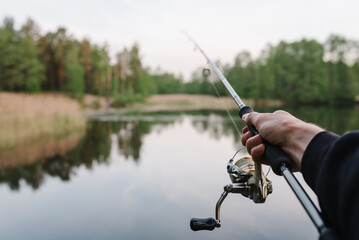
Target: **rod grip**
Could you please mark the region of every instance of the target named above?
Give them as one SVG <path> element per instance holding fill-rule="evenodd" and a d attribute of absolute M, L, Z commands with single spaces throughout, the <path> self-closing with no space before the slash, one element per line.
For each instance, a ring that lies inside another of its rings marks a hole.
<path fill-rule="evenodd" d="M 198 218 L 192 218 L 190 222 L 190 226 L 193 231 L 205 230 L 209 230 L 212 231 L 216 226 L 216 220 L 212 218 L 206 218 L 202 219 Z"/>
<path fill-rule="evenodd" d="M 341 239 L 339 235 L 338 236 L 338 232 L 331 228 L 329 228 L 325 227 L 321 229 L 320 232 L 319 240 L 337 240 Z"/>
<path fill-rule="evenodd" d="M 293 162 L 291 158 L 287 156 L 287 155 L 280 147 L 273 145 L 267 141 L 263 140 L 263 144 L 265 145 L 265 151 L 264 155 L 266 159 L 272 168 L 274 173 L 281 176 L 281 172 L 280 167 L 284 164 L 290 171 L 292 168 Z M 241 108 L 239 112 L 239 115 L 241 119 L 246 114 L 247 114 L 254 111 L 253 110 L 250 106 L 246 106 L 242 108 Z M 259 134 L 258 130 L 253 126 L 247 126 L 250 131 L 255 135 Z"/>

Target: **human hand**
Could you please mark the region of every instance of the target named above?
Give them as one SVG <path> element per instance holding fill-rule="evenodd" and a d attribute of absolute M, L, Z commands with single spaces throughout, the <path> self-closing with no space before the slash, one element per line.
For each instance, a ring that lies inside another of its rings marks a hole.
<path fill-rule="evenodd" d="M 260 113 L 254 112 L 244 115 L 242 119 L 247 126 L 255 126 L 259 133 L 259 134 L 255 136 L 249 131 L 247 127 L 244 127 L 242 131 L 243 135 L 241 139 L 242 144 L 247 148 L 248 153 L 250 153 L 254 161 L 261 163 L 268 164 L 264 156 L 265 147 L 263 143 L 262 144 L 263 139 L 272 144 L 280 147 L 293 161 L 293 171 L 300 171 L 301 167 L 301 161 L 305 150 L 312 138 L 318 133 L 325 130 L 312 124 L 306 123 L 296 118 L 287 112 L 279 110 L 273 113 Z"/>

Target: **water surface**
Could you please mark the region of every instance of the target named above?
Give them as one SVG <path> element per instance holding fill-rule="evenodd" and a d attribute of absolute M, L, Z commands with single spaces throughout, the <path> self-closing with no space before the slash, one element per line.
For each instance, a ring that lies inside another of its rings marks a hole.
<path fill-rule="evenodd" d="M 211 232 L 192 232 L 189 227 L 189 220 L 193 217 L 213 217 L 215 205 L 226 184 L 230 183 L 226 168 L 227 161 L 241 146 L 239 142 L 240 137 L 229 118 L 222 112 L 193 112 L 191 113 L 164 113 L 141 115 L 125 115 L 115 114 L 98 116 L 88 121 L 85 135 L 81 137 L 69 135 L 62 139 L 64 150 L 58 149 L 51 154 L 38 154 L 38 160 L 30 162 L 19 161 L 17 165 L 9 164 L 3 153 L 0 154 L 0 186 L 1 206 L 0 229 L 3 239 L 230 239 L 289 239 L 317 239 L 317 233 L 315 228 L 283 178 L 277 176 L 270 172 L 268 176 L 273 182 L 273 192 L 264 204 L 256 204 L 240 195 L 229 194 L 221 208 L 222 227 Z M 340 134 L 358 128 L 358 109 L 348 108 L 336 109 L 319 107 L 287 109 L 297 116 L 316 123 Z M 7 156 L 21 156 L 21 149 L 6 151 Z M 315 200 L 315 195 L 305 186 L 311 197 Z M 296 174 L 301 182 L 304 183 L 300 174 Z M 238 120 L 237 124 L 239 129 L 243 127 Z M 240 155 L 246 155 L 246 151 L 241 151 Z M 36 154 L 28 150 L 27 154 Z"/>

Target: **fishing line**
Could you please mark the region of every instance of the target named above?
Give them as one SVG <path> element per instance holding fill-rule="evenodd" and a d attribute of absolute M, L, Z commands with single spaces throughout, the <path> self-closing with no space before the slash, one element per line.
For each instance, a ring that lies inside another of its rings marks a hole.
<path fill-rule="evenodd" d="M 272 168 L 268 167 L 268 170 L 265 176 L 267 177 L 270 172 L 270 169 Z"/>
<path fill-rule="evenodd" d="M 221 103 L 228 115 L 238 134 L 239 135 L 241 135 L 241 133 L 237 126 L 228 109 L 225 103 L 221 97 L 221 96 L 218 90 L 212 81 L 208 78 L 208 79 L 212 86 L 215 91 L 216 94 Z M 203 73 L 204 77 L 207 78 L 210 74 L 209 68 L 204 68 Z M 205 75 L 204 71 L 207 69 L 208 71 L 206 75 Z"/>
<path fill-rule="evenodd" d="M 245 148 L 243 145 L 233 156 L 231 159 L 234 159 L 237 154 L 241 151 L 245 149 Z"/>
<path fill-rule="evenodd" d="M 235 156 L 241 151 L 245 149 L 245 148 L 243 145 L 240 149 L 239 147 L 239 151 L 238 149 L 231 159 L 234 160 Z M 266 174 L 265 173 L 266 178 L 270 172 L 270 169 L 272 168 L 268 167 L 268 170 Z"/>
<path fill-rule="evenodd" d="M 207 64 L 204 68 L 202 72 L 203 76 L 208 79 L 208 80 L 211 84 L 217 96 L 225 110 L 236 130 L 239 135 L 241 135 L 241 134 L 236 124 L 229 111 L 218 90 L 213 82 L 208 77 L 210 74 L 211 73 L 208 66 L 208 61 Z M 245 149 L 245 147 L 243 146 L 233 155 L 232 159 L 241 151 Z M 268 167 L 268 170 L 266 174 L 265 173 L 266 178 L 270 172 L 270 167 Z"/>

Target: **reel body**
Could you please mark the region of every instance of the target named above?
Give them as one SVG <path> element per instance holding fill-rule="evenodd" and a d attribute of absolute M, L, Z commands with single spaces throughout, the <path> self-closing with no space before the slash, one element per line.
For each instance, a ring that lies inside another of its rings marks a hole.
<path fill-rule="evenodd" d="M 264 203 L 268 194 L 272 193 L 272 184 L 270 180 L 264 175 L 261 164 L 254 163 L 251 157 L 244 157 L 236 161 L 233 165 L 233 159 L 229 160 L 227 167 L 227 171 L 233 184 L 245 185 L 247 191 L 241 191 L 240 193 L 244 196 L 249 198 L 256 203 Z"/>
<path fill-rule="evenodd" d="M 215 211 L 216 219 L 210 218 L 201 219 L 197 218 L 191 218 L 190 226 L 193 231 L 204 230 L 212 230 L 221 226 L 220 215 L 220 208 L 222 203 L 229 193 L 239 193 L 246 197 L 250 199 L 255 203 L 264 203 L 268 194 L 272 194 L 272 183 L 263 173 L 261 164 L 254 163 L 251 157 L 244 157 L 234 162 L 233 159 L 230 159 L 227 165 L 227 171 L 233 184 L 224 185 L 224 191 L 217 202 Z"/>

